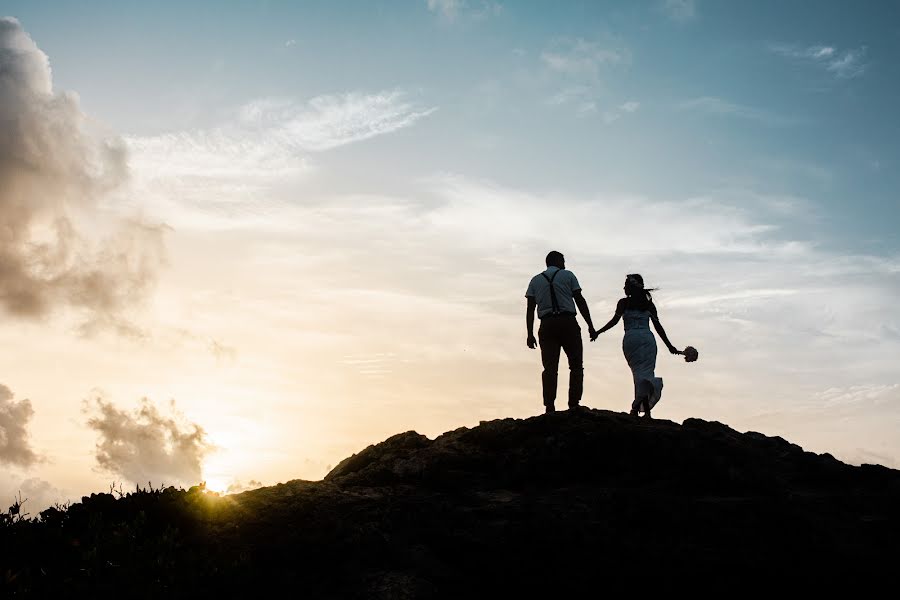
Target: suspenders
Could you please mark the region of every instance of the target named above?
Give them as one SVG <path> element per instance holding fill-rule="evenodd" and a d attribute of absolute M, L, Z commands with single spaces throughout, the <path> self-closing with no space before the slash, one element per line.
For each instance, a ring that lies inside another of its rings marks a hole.
<path fill-rule="evenodd" d="M 559 273 L 563 269 L 559 269 L 549 278 L 544 271 L 540 274 L 548 281 L 550 290 L 552 309 L 551 315 L 558 315 L 561 313 L 553 284 L 554 279 Z"/>

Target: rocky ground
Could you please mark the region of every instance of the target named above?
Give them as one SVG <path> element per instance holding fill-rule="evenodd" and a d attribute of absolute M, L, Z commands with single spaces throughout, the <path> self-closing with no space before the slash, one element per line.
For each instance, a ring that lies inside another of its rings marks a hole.
<path fill-rule="evenodd" d="M 132 597 L 243 596 L 278 589 L 305 598 L 378 598 L 571 597 L 654 587 L 745 590 L 787 585 L 808 589 L 891 581 L 900 550 L 900 472 L 877 466 L 850 467 L 827 455 L 816 455 L 777 437 L 737 432 L 722 424 L 689 418 L 682 426 L 668 421 L 645 421 L 622 414 L 588 409 L 517 420 L 507 418 L 449 432 L 432 441 L 414 432 L 401 433 L 344 460 L 322 482 L 295 481 L 222 498 L 194 490 L 151 490 L 120 497 L 96 494 L 64 511 L 47 510 L 39 521 L 5 522 L 0 528 L 0 594 L 67 597 L 117 594 Z"/>

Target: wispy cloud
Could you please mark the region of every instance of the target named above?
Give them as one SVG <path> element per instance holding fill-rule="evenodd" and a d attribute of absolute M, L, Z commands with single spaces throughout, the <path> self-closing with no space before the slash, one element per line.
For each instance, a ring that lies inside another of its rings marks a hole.
<path fill-rule="evenodd" d="M 253 101 L 238 109 L 231 120 L 211 129 L 127 138 L 136 196 L 153 205 L 155 214 L 174 227 L 192 229 L 251 227 L 278 203 L 259 192 L 286 183 L 306 179 L 317 170 L 312 158 L 317 154 L 393 132 L 412 125 L 435 111 L 436 107 L 422 107 L 405 92 L 393 90 L 373 94 L 353 93 L 319 96 L 305 102 L 270 98 Z"/>
<path fill-rule="evenodd" d="M 426 0 L 426 4 L 429 10 L 437 14 L 446 22 L 452 23 L 464 18 L 475 20 L 480 20 L 492 16 L 500 15 L 504 9 L 501 3 L 490 0 Z"/>
<path fill-rule="evenodd" d="M 697 111 L 715 115 L 735 117 L 773 126 L 786 126 L 799 124 L 803 122 L 802 118 L 784 116 L 761 109 L 728 101 L 718 97 L 706 96 L 684 101 L 677 105 L 678 109 L 684 111 Z"/>
<path fill-rule="evenodd" d="M 652 201 L 638 197 L 605 198 L 601 199 L 550 198 L 456 176 L 449 175 L 433 178 L 430 183 L 445 201 L 427 216 L 436 228 L 451 229 L 461 241 L 467 240 L 488 252 L 530 239 L 552 244 L 556 231 L 567 231 L 567 237 L 577 242 L 582 252 L 611 256 L 625 256 L 637 253 L 647 256 L 675 253 L 694 254 L 750 253 L 773 249 L 778 245 L 773 239 L 771 247 L 764 239 L 772 230 L 771 225 L 755 222 L 745 210 L 731 204 L 701 197 L 685 201 Z M 645 224 L 654 234 L 637 242 L 633 238 L 632 224 L 635 214 L 659 224 Z M 506 223 L 501 232 L 491 225 L 498 222 Z M 566 206 L 566 211 L 557 211 L 558 206 Z M 484 223 L 485 231 L 474 223 Z M 602 226 L 596 222 L 602 213 Z M 488 227 L 494 232 L 486 236 Z"/>
<path fill-rule="evenodd" d="M 413 103 L 405 92 L 394 90 L 371 94 L 353 93 L 319 96 L 304 104 L 281 100 L 264 100 L 253 102 L 243 107 L 240 113 L 240 121 L 243 126 L 260 131 L 266 135 L 274 137 L 283 147 L 312 152 L 318 152 L 383 135 L 411 125 L 420 119 L 433 113 L 437 108 L 420 108 Z"/>
<path fill-rule="evenodd" d="M 624 115 L 636 112 L 640 107 L 640 103 L 636 101 L 628 101 L 611 110 L 606 111 L 603 116 L 604 122 L 608 124 L 616 121 L 623 117 Z"/>
<path fill-rule="evenodd" d="M 868 404 L 874 407 L 894 402 L 900 395 L 900 384 L 895 383 L 890 385 L 880 384 L 865 384 L 839 388 L 832 387 L 817 393 L 815 397 L 826 407 Z"/>
<path fill-rule="evenodd" d="M 851 79 L 862 75 L 867 67 L 865 60 L 867 51 L 865 45 L 857 48 L 841 49 L 832 46 L 824 45 L 803 46 L 794 44 L 770 44 L 768 47 L 771 52 L 801 64 L 811 65 L 823 69 L 838 79 Z"/>
<path fill-rule="evenodd" d="M 163 172 L 169 175 L 177 175 L 257 180 L 261 178 L 283 177 L 301 172 L 307 168 L 306 155 L 369 139 L 407 127 L 435 111 L 437 107 L 419 108 L 403 91 L 394 90 L 371 94 L 355 93 L 318 96 L 304 103 L 286 99 L 261 99 L 248 103 L 239 110 L 234 121 L 210 130 L 126 138 L 133 155 L 132 166 L 138 173 Z"/>
<path fill-rule="evenodd" d="M 630 63 L 630 53 L 624 48 L 578 38 L 563 38 L 554 41 L 540 53 L 540 61 L 546 82 L 557 89 L 546 99 L 549 105 L 572 107 L 578 116 L 586 116 L 597 112 L 603 85 L 602 76 L 605 70 Z"/>
<path fill-rule="evenodd" d="M 624 50 L 606 47 L 597 42 L 577 38 L 575 39 L 561 39 L 542 52 L 540 56 L 542 63 L 551 70 L 566 75 L 578 77 L 596 78 L 602 66 L 620 64 L 628 60 L 629 56 Z"/>
<path fill-rule="evenodd" d="M 690 21 L 696 18 L 697 12 L 696 0 L 662 0 L 661 4 L 661 8 L 668 17 L 677 22 L 682 23 Z"/>

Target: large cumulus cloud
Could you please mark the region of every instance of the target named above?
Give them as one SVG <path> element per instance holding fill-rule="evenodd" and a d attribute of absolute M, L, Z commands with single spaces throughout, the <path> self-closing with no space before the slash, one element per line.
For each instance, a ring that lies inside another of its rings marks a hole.
<path fill-rule="evenodd" d="M 81 111 L 76 94 L 53 91 L 49 60 L 15 19 L 0 17 L 0 219 L 0 309 L 15 317 L 40 317 L 62 308 L 73 308 L 88 314 L 90 323 L 117 323 L 122 309 L 139 301 L 152 282 L 160 256 L 161 228 L 117 216 L 99 204 L 127 180 L 126 147 L 119 137 L 107 134 Z"/>

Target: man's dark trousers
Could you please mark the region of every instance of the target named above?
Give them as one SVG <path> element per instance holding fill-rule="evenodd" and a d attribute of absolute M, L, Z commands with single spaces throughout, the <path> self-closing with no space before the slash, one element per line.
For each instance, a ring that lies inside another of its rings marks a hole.
<path fill-rule="evenodd" d="M 548 316 L 541 319 L 538 333 L 543 367 L 542 379 L 544 407 L 553 407 L 556 400 L 560 349 L 566 353 L 570 371 L 568 404 L 570 408 L 579 405 L 583 390 L 583 347 L 580 328 L 574 315 Z"/>

